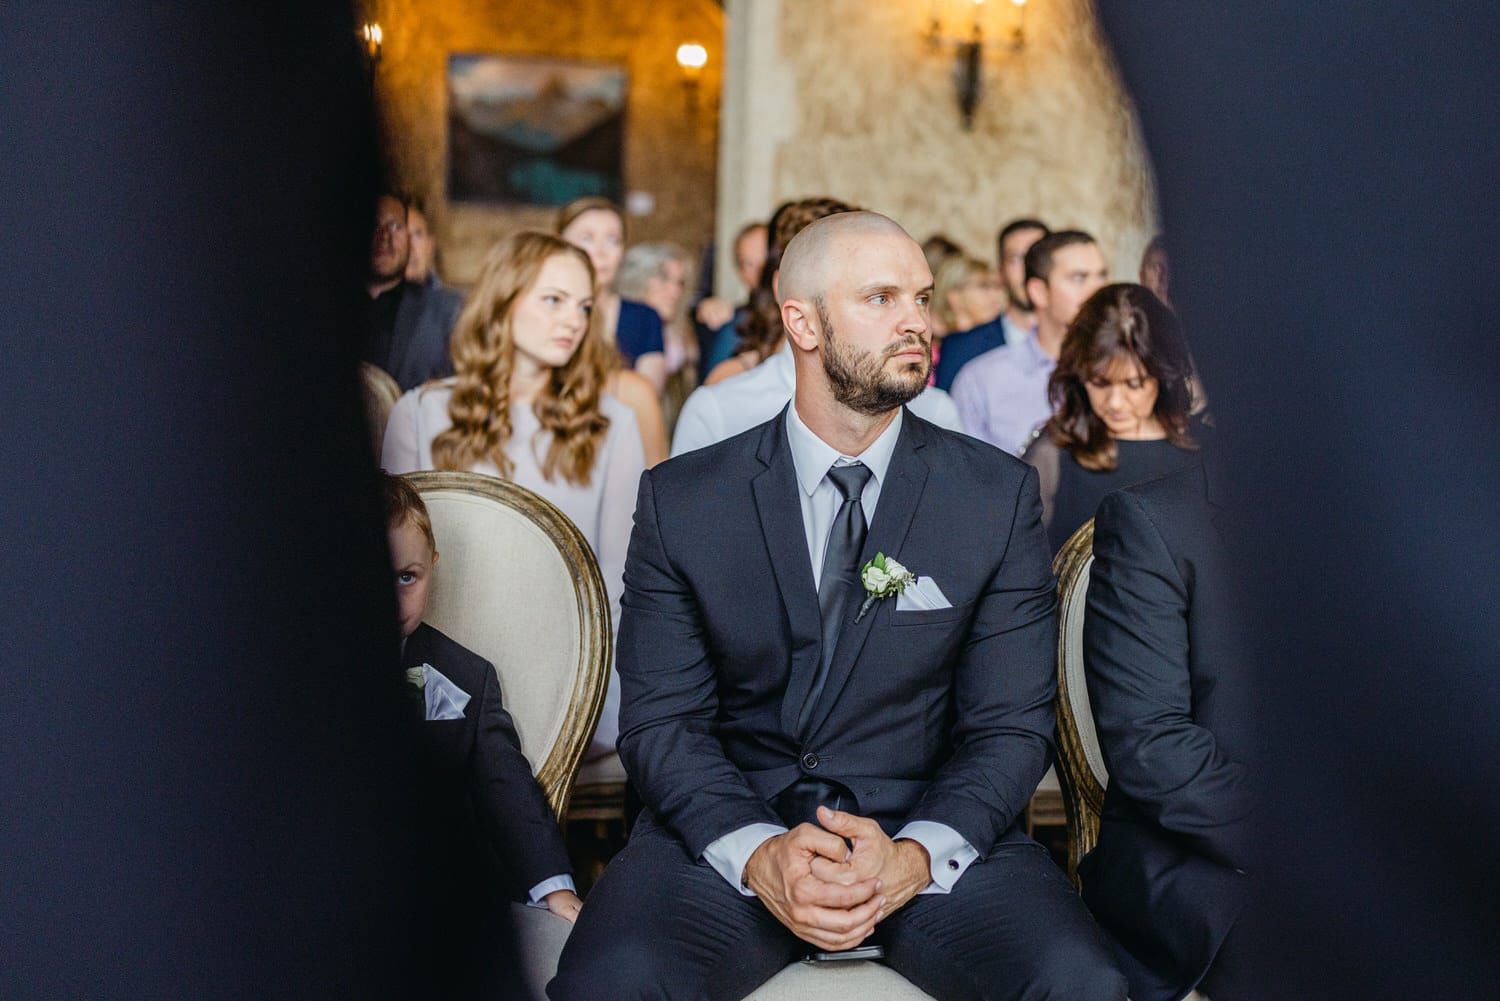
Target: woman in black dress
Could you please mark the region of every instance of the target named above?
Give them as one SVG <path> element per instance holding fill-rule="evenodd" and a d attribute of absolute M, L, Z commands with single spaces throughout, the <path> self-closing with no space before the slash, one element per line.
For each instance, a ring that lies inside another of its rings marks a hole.
<path fill-rule="evenodd" d="M 1054 415 L 1022 456 L 1040 472 L 1045 522 L 1053 552 L 1060 550 L 1074 531 L 1093 517 L 1100 502 L 1108 492 L 1166 475 L 1196 460 L 1205 428 L 1192 417 L 1191 359 L 1176 316 L 1150 290 L 1138 284 L 1118 283 L 1103 287 L 1086 301 L 1068 330 L 1048 390 Z"/>

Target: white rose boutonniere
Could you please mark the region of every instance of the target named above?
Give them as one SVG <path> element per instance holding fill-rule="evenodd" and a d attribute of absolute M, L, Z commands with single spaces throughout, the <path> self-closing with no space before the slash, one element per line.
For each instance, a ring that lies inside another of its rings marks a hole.
<path fill-rule="evenodd" d="M 405 673 L 406 681 L 410 684 L 419 689 L 424 688 L 426 683 L 425 670 L 426 665 L 422 665 L 406 669 Z"/>
<path fill-rule="evenodd" d="M 876 600 L 883 599 L 900 593 L 916 579 L 914 574 L 894 559 L 885 557 L 883 553 L 878 554 L 861 569 L 861 580 L 867 595 L 856 616 L 856 624 L 860 621 Z"/>

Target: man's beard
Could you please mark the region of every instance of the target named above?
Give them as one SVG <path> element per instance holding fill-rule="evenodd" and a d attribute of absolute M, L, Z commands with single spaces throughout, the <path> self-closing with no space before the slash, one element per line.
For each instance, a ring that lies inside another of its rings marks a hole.
<path fill-rule="evenodd" d="M 1023 312 L 1034 312 L 1034 308 L 1025 294 L 1024 285 L 1019 289 L 1011 286 L 1007 280 L 1007 294 L 1009 307 Z"/>
<path fill-rule="evenodd" d="M 925 389 L 931 364 L 930 342 L 916 334 L 889 345 L 878 355 L 842 346 L 823 307 L 819 303 L 818 310 L 824 333 L 822 363 L 837 402 L 855 412 L 871 416 L 889 413 L 913 399 Z M 919 371 L 908 366 L 905 371 L 889 375 L 883 367 L 889 358 L 914 347 L 921 347 L 928 361 L 919 365 Z"/>

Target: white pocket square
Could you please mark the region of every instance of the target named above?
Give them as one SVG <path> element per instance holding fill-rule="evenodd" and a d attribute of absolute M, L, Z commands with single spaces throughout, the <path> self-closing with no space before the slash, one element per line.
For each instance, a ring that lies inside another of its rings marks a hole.
<path fill-rule="evenodd" d="M 896 611 L 932 611 L 953 607 L 933 579 L 929 577 L 919 577 L 897 595 Z"/>
<path fill-rule="evenodd" d="M 470 695 L 429 664 L 423 663 L 426 721 L 436 721 L 458 719 L 462 718 L 464 709 L 470 699 Z"/>

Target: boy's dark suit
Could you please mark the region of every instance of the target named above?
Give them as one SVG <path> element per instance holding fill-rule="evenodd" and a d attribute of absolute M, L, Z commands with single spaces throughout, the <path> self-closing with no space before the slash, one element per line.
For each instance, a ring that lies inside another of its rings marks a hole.
<path fill-rule="evenodd" d="M 1090 697 L 1109 776 L 1097 848 L 1080 863 L 1084 900 L 1123 948 L 1122 961 L 1134 1001 L 1169 1001 L 1197 985 L 1234 925 L 1244 902 L 1250 835 L 1250 796 L 1244 761 L 1251 717 L 1245 703 L 1246 672 L 1241 664 L 1237 607 L 1207 467 L 1197 462 L 1181 472 L 1108 495 L 1098 510 L 1084 636 Z"/>
<path fill-rule="evenodd" d="M 1013 997 L 1031 979 L 1056 983 L 1066 997 L 1109 996 L 1117 980 L 1101 936 L 1044 852 L 1015 826 L 1047 764 L 1053 732 L 1055 602 L 1035 471 L 975 439 L 937 429 L 906 411 L 859 563 L 882 552 L 936 583 L 953 607 L 928 611 L 898 610 L 896 597 L 875 602 L 857 623 L 860 601 L 851 599 L 823 693 L 802 732 L 796 724 L 820 661 L 820 616 L 784 413 L 726 442 L 672 459 L 643 476 L 626 570 L 617 659 L 622 681 L 621 756 L 647 807 L 629 843 L 591 893 L 549 992 L 554 999 L 588 998 L 609 975 L 614 997 L 741 997 L 806 950 L 756 899 L 739 894 L 699 857 L 709 843 L 750 823 L 797 823 L 773 807 L 771 799 L 803 778 L 835 782 L 853 795 L 843 808 L 876 819 L 890 835 L 911 819 L 951 826 L 981 854 L 946 895 L 919 895 L 875 929 L 892 966 L 937 997 L 978 997 L 991 988 Z M 1065 942 L 1066 961 L 1045 946 Z"/>
<path fill-rule="evenodd" d="M 442 819 L 442 830 L 454 831 L 454 843 L 471 845 L 470 859 L 492 858 L 514 899 L 523 900 L 528 890 L 545 879 L 572 871 L 557 821 L 523 753 L 511 717 L 504 708 L 495 669 L 485 660 L 424 622 L 406 639 L 403 667 L 430 665 L 471 696 L 460 720 L 425 720 L 422 726 L 426 789 L 423 797 Z M 505 856 L 496 858 L 490 847 L 503 848 Z"/>
<path fill-rule="evenodd" d="M 545 879 L 572 871 L 560 829 L 522 751 L 511 718 L 504 708 L 494 666 L 424 622 L 406 639 L 402 666 L 409 669 L 427 663 L 471 696 L 458 720 L 425 720 L 423 692 L 411 688 L 412 712 L 420 721 L 422 764 L 414 806 L 428 859 L 412 934 L 423 941 L 424 961 L 433 963 L 435 994 L 453 991 L 456 997 L 492 986 L 506 973 L 492 967 L 510 900 L 525 900 L 528 890 Z"/>

